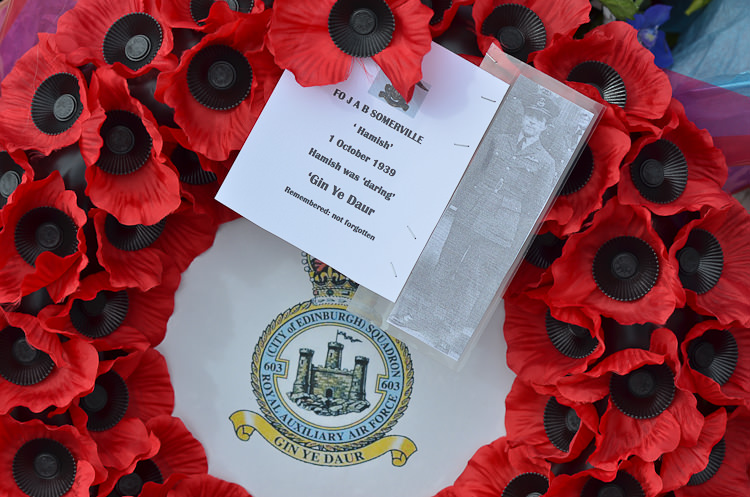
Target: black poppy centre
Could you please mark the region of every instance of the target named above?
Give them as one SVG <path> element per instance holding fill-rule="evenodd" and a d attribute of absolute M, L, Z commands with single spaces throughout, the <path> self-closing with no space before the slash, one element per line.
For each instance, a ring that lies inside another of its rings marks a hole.
<path fill-rule="evenodd" d="M 74 75 L 67 73 L 57 73 L 44 80 L 37 88 L 31 103 L 31 115 L 33 123 L 43 133 L 50 135 L 56 135 L 64 132 L 71 128 L 81 114 L 83 107 L 80 100 L 79 85 L 78 79 Z"/>
<path fill-rule="evenodd" d="M 251 65 L 243 54 L 233 48 L 226 45 L 209 45 L 197 52 L 189 63 L 186 76 L 188 89 L 195 100 L 203 106 L 213 110 L 230 110 L 237 106 L 250 95 L 253 75 Z"/>
<path fill-rule="evenodd" d="M 541 50 L 545 47 L 547 39 L 545 26 L 535 12 L 526 6 L 511 3 L 497 6 L 484 20 L 481 27 L 481 33 L 486 36 L 494 36 L 499 42 L 504 52 L 526 63 L 530 53 Z"/>
<path fill-rule="evenodd" d="M 328 29 L 331 39 L 338 48 L 346 54 L 355 57 L 370 57 L 382 51 L 390 44 L 395 28 L 395 20 L 391 9 L 384 0 L 338 0 L 331 9 L 328 20 Z"/>
<path fill-rule="evenodd" d="M 163 34 L 162 29 L 158 21 L 147 13 L 137 12 L 125 15 L 112 24 L 105 35 L 102 45 L 102 51 L 104 59 L 108 64 L 120 63 L 132 70 L 137 70 L 145 66 L 153 60 L 161 46 Z"/>
<path fill-rule="evenodd" d="M 628 236 L 623 236 L 611 239 L 602 245 L 596 253 L 592 266 L 593 277 L 599 289 L 610 298 L 620 301 L 632 301 L 642 298 L 655 286 L 659 273 L 659 262 L 655 252 L 647 242 L 636 237 Z"/>
<path fill-rule="evenodd" d="M 599 61 L 584 61 L 573 68 L 567 76 L 567 80 L 577 82 L 588 84 L 598 91 L 603 100 L 613 105 L 625 108 L 627 101 L 627 90 L 623 80 L 617 71 L 606 63 Z"/>

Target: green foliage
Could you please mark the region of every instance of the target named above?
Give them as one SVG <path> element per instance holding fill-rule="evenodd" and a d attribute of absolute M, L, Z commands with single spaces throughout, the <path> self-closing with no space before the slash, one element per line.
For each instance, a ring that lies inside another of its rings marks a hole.
<path fill-rule="evenodd" d="M 686 15 L 690 15 L 694 12 L 704 7 L 709 4 L 711 0 L 693 0 L 691 4 L 685 12 Z"/>
<path fill-rule="evenodd" d="M 608 8 L 617 19 L 633 19 L 636 12 L 638 12 L 640 6 L 643 0 L 600 0 L 602 4 Z M 702 0 L 695 0 L 700 1 Z"/>

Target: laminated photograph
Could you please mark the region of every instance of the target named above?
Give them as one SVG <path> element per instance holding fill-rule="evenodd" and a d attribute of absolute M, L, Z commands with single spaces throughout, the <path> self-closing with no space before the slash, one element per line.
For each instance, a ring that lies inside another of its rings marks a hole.
<path fill-rule="evenodd" d="M 492 46 L 481 67 L 512 85 L 508 92 L 398 298 L 387 319 L 388 323 L 426 343 L 451 360 L 459 360 L 470 349 L 501 298 L 554 198 L 569 174 L 598 119 L 602 106 Z"/>

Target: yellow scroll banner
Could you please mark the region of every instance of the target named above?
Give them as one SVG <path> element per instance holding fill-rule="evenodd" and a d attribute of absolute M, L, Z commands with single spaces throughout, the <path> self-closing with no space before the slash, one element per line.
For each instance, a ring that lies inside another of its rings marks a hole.
<path fill-rule="evenodd" d="M 403 466 L 411 455 L 417 450 L 416 446 L 409 438 L 401 436 L 388 436 L 381 438 L 367 446 L 352 450 L 332 451 L 323 451 L 303 446 L 285 437 L 262 416 L 252 411 L 237 411 L 229 417 L 233 424 L 236 435 L 240 440 L 247 441 L 254 432 L 258 431 L 266 441 L 282 452 L 300 461 L 322 466 L 343 467 L 362 463 L 379 457 L 387 452 L 391 452 L 393 466 Z"/>

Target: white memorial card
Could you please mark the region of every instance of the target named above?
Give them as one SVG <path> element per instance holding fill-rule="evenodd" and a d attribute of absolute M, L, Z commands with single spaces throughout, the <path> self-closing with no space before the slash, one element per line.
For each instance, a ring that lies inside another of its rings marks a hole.
<path fill-rule="evenodd" d="M 370 59 L 356 60 L 349 78 L 340 84 L 304 88 L 296 83 L 292 74 L 285 71 L 216 197 L 219 201 L 259 226 L 320 259 L 390 301 L 396 300 L 508 89 L 508 84 L 434 43 L 422 64 L 423 80 L 416 86 L 412 100 L 408 103 L 393 89 L 380 69 Z"/>

